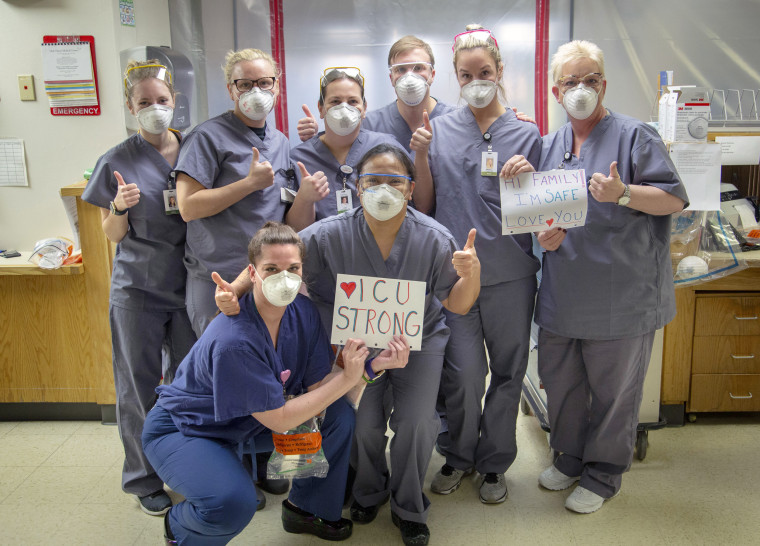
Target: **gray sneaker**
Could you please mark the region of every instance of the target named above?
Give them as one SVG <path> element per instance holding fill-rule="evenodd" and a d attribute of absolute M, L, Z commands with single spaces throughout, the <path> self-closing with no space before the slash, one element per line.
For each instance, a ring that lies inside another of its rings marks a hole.
<path fill-rule="evenodd" d="M 463 478 L 471 473 L 473 469 L 459 470 L 445 463 L 440 470 L 436 474 L 431 484 L 431 491 L 435 493 L 444 495 L 452 493 L 459 487 Z"/>
<path fill-rule="evenodd" d="M 505 501 L 508 495 L 504 474 L 500 473 L 487 473 L 483 478 L 479 492 L 480 502 L 488 504 L 497 504 Z"/>
<path fill-rule="evenodd" d="M 143 497 L 137 496 L 136 497 L 142 511 L 153 516 L 161 516 L 167 513 L 172 506 L 172 501 L 166 492 L 162 489 Z"/>

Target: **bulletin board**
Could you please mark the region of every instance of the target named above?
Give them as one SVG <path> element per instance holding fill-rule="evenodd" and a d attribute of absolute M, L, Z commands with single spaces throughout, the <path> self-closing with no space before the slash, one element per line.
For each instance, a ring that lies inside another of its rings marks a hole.
<path fill-rule="evenodd" d="M 89 116 L 100 115 L 99 95 L 94 40 L 94 36 L 56 35 L 47 35 L 43 37 L 42 50 L 44 85 L 50 104 L 51 114 L 55 116 Z"/>

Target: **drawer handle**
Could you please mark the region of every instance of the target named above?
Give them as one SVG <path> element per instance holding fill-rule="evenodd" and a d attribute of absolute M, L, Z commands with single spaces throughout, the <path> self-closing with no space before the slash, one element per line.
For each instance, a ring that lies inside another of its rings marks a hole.
<path fill-rule="evenodd" d="M 748 396 L 734 396 L 730 391 L 729 394 L 730 398 L 735 399 L 752 399 L 753 397 L 751 391 Z"/>
<path fill-rule="evenodd" d="M 754 354 L 750 355 L 737 355 L 731 354 L 731 357 L 734 359 L 754 359 L 755 357 L 755 355 Z"/>
<path fill-rule="evenodd" d="M 740 317 L 735 314 L 734 317 L 737 320 L 758 320 L 758 316 L 754 316 Z"/>

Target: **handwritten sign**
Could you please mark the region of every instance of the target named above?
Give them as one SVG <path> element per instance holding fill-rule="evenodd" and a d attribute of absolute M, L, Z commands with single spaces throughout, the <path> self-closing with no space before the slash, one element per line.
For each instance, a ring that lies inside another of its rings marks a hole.
<path fill-rule="evenodd" d="M 344 345 L 349 338 L 364 340 L 368 347 L 385 348 L 394 335 L 404 335 L 413 350 L 421 350 L 426 286 L 425 282 L 394 279 L 338 274 L 335 295 L 331 344 Z"/>
<path fill-rule="evenodd" d="M 542 231 L 555 227 L 571 228 L 585 225 L 588 201 L 587 184 L 584 170 L 567 170 L 560 169 L 551 171 L 524 173 L 512 179 L 500 179 L 500 186 L 502 217 L 502 234 L 507 235 Z"/>

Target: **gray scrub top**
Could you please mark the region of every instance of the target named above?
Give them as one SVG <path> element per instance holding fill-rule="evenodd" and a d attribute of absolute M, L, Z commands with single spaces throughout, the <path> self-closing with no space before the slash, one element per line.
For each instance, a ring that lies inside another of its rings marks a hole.
<path fill-rule="evenodd" d="M 298 184 L 289 156 L 289 140 L 273 127 L 267 126 L 264 142 L 232 112 L 228 111 L 197 126 L 186 136 L 175 170 L 187 174 L 208 189 L 226 186 L 247 176 L 250 168 L 253 146 L 260 152 L 259 162 L 269 161 L 275 173 L 273 186 L 253 192 L 224 210 L 212 216 L 190 221 L 187 227 L 187 249 L 185 261 L 189 274 L 199 278 L 209 279 L 211 271 L 218 271 L 223 278 L 234 278 L 248 264 L 247 246 L 254 233 L 269 220 L 283 222 L 288 205 L 281 200 L 281 188 L 289 188 L 297 192 Z"/>
<path fill-rule="evenodd" d="M 356 165 L 366 152 L 378 144 L 385 143 L 400 147 L 399 143 L 390 135 L 366 130 L 361 128 L 347 155 L 345 164 L 351 167 L 353 172 L 345 175 L 340 169 L 341 165 L 320 138 L 324 131 L 293 148 L 290 153 L 291 160 L 295 165 L 300 160 L 310 174 L 320 170 L 324 172 L 329 182 L 330 194 L 315 204 L 316 220 L 337 214 L 337 204 L 335 192 L 343 189 L 343 181 L 346 177 L 346 188 L 351 191 L 353 207 L 360 205 L 356 190 Z M 300 168 L 297 171 L 300 178 Z"/>
<path fill-rule="evenodd" d="M 470 108 L 466 107 L 432 121 L 433 137 L 429 150 L 429 161 L 434 183 L 436 201 L 434 218 L 450 230 L 459 244 L 464 245 L 471 227 L 477 229 L 475 245 L 481 264 L 481 285 L 488 286 L 514 280 L 535 274 L 539 267 L 539 261 L 533 256 L 531 234 L 507 236 L 502 234 L 501 202 L 498 176 L 481 176 L 482 152 L 488 151 L 488 145 Z M 500 172 L 505 162 L 516 154 L 524 155 L 532 164 L 540 158 L 541 137 L 535 124 L 519 121 L 510 108 L 488 128 L 493 149 L 498 154 L 496 171 Z"/>
<path fill-rule="evenodd" d="M 348 274 L 421 281 L 426 283 L 425 311 L 422 344 L 422 352 L 443 355 L 450 334 L 443 315 L 441 301 L 447 298 L 458 277 L 451 262 L 453 254 L 457 249 L 456 242 L 447 229 L 429 217 L 411 208 L 407 208 L 407 212 L 388 259 L 384 261 L 373 235 L 364 217 L 363 208 L 359 207 L 340 215 L 329 217 L 313 224 L 298 233 L 306 246 L 304 266 L 304 280 L 307 285 L 311 299 L 316 304 L 328 334 L 331 330 L 337 274 Z"/>
<path fill-rule="evenodd" d="M 113 172 L 118 170 L 127 184 L 136 183 L 141 192 L 139 202 L 128 210 L 128 232 L 117 245 L 111 280 L 110 303 L 119 307 L 143 311 L 170 311 L 184 308 L 186 272 L 183 263 L 186 225 L 179 214 L 166 215 L 162 191 L 169 189 L 172 167 L 158 151 L 138 134 L 134 134 L 99 158 L 82 196 L 83 201 L 107 209 L 116 195 L 118 184 Z"/>
<path fill-rule="evenodd" d="M 589 194 L 586 224 L 582 227 L 569 229 L 558 250 L 544 253 L 542 276 L 534 318 L 538 325 L 558 335 L 572 338 L 606 340 L 638 336 L 662 327 L 675 316 L 675 300 L 670 250 L 671 215 L 655 216 L 612 203 L 599 203 Z M 572 152 L 573 137 L 570 123 L 544 138 L 539 170 L 584 168 L 587 178 L 598 172 L 608 176 L 611 162 L 618 161 L 618 170 L 624 184 L 641 184 L 659 188 L 688 202 L 687 194 L 662 141 L 654 129 L 636 119 L 611 112 L 598 123 L 582 146 L 579 156 L 563 161 L 566 152 Z"/>
<path fill-rule="evenodd" d="M 410 147 L 410 143 L 413 133 L 410 129 L 407 123 L 400 114 L 396 101 L 394 101 L 378 110 L 370 110 L 362 123 L 362 127 L 368 130 L 389 134 L 393 136 L 403 147 L 407 152 L 412 153 Z M 428 114 L 431 120 L 435 118 L 457 110 L 458 108 L 441 102 L 436 99 L 437 103 L 433 110 Z"/>

